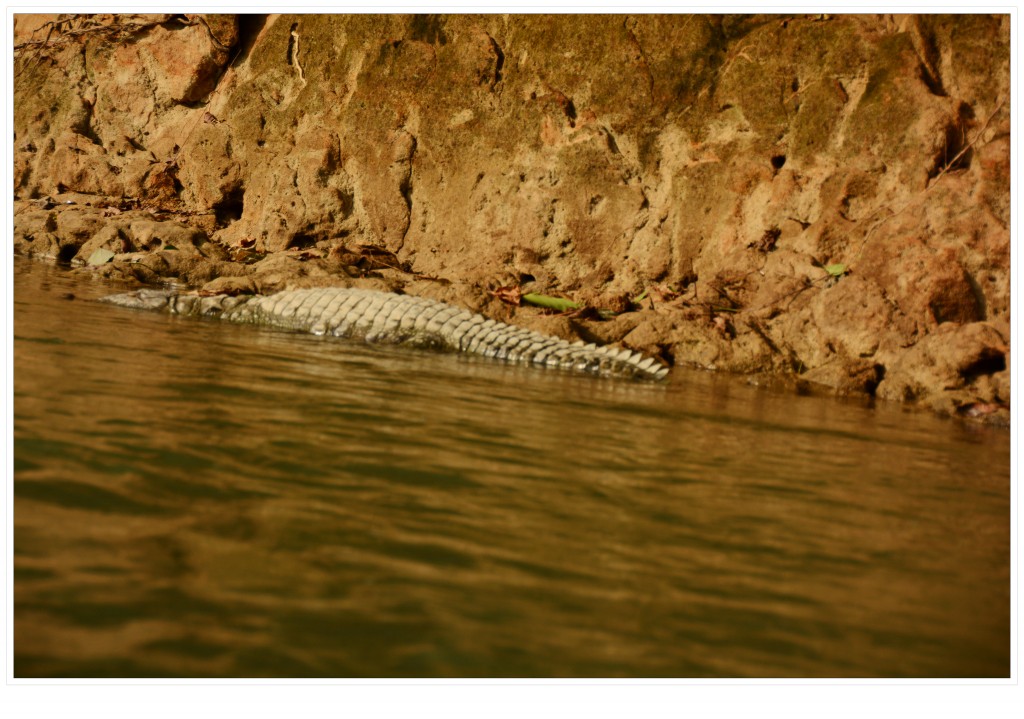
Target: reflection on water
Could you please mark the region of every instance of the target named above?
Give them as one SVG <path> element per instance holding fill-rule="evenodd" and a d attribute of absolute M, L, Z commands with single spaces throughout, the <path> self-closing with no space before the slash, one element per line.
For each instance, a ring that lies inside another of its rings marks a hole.
<path fill-rule="evenodd" d="M 21 259 L 15 263 L 15 615 L 15 676 L 423 676 L 428 677 L 1009 676 L 1009 434 L 899 409 L 769 393 L 734 379 L 677 371 L 668 386 L 612 381 L 120 309 L 85 301 L 112 290 Z"/>

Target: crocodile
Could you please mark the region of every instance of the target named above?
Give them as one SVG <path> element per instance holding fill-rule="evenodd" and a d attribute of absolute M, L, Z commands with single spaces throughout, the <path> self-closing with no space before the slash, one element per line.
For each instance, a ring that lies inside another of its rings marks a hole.
<path fill-rule="evenodd" d="M 289 289 L 272 295 L 229 296 L 219 295 L 207 296 L 170 290 L 146 289 L 104 297 L 100 301 L 129 308 L 159 310 L 181 315 L 216 317 L 226 320 L 376 343 L 407 345 L 420 348 L 477 355 L 517 363 L 585 372 L 604 376 L 662 380 L 670 371 L 657 360 L 629 350 L 568 341 L 504 323 L 428 298 L 355 288 Z"/>

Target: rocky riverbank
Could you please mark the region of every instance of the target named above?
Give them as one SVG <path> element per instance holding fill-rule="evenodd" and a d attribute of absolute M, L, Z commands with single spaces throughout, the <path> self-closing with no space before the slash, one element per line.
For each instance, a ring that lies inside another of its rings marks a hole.
<path fill-rule="evenodd" d="M 1009 16 L 546 16 L 16 15 L 15 20 L 15 252 L 66 262 L 98 276 L 144 282 L 176 280 L 212 292 L 267 292 L 292 287 L 351 284 L 425 295 L 559 336 L 620 344 L 680 365 L 786 379 L 794 384 L 915 403 L 946 413 L 1003 422 L 1009 419 Z M 556 315 L 512 303 L 522 290 L 571 298 L 584 309 Z"/>

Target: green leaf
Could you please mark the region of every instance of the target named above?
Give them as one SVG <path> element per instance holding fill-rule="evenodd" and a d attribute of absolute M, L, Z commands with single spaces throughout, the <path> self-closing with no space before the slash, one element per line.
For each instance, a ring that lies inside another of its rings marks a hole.
<path fill-rule="evenodd" d="M 163 248 L 165 250 L 178 250 L 178 248 L 170 243 L 166 243 Z"/>
<path fill-rule="evenodd" d="M 579 309 L 580 305 L 570 300 L 533 293 L 522 294 L 522 300 L 530 304 L 562 312 Z"/>
<path fill-rule="evenodd" d="M 840 263 L 827 265 L 823 268 L 830 276 L 837 277 L 844 275 L 847 271 L 847 265 Z"/>
<path fill-rule="evenodd" d="M 109 262 L 116 254 L 107 248 L 96 248 L 86 261 L 87 264 L 91 266 L 98 266 Z"/>

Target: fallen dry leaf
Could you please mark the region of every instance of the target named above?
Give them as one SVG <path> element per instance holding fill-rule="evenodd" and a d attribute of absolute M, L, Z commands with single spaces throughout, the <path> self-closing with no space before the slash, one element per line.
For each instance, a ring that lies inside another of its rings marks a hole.
<path fill-rule="evenodd" d="M 520 305 L 523 294 L 521 288 L 517 286 L 504 286 L 490 292 L 489 294 L 508 304 L 515 306 Z"/>

